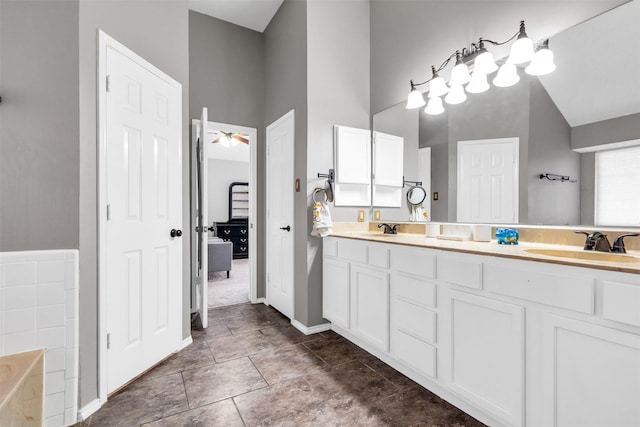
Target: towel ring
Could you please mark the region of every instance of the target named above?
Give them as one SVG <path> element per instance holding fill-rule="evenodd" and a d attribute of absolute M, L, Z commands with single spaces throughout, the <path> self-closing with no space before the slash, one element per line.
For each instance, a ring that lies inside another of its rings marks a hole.
<path fill-rule="evenodd" d="M 326 190 L 318 188 L 317 188 L 313 191 L 312 198 L 315 203 L 326 202 L 327 202 L 328 198 L 326 191 Z M 316 198 L 316 196 L 320 193 L 324 194 L 323 195 L 323 199 L 325 199 L 321 201 Z"/>

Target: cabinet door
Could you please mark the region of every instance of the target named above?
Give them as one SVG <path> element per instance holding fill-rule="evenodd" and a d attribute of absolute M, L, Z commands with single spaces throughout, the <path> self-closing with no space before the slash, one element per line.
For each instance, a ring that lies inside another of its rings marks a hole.
<path fill-rule="evenodd" d="M 350 327 L 349 319 L 350 307 L 350 284 L 349 263 L 343 261 L 325 257 L 323 261 L 323 317 L 329 320 L 336 325 L 346 329 Z"/>
<path fill-rule="evenodd" d="M 640 393 L 640 336 L 601 326 L 549 314 L 545 314 L 543 324 L 543 340 L 544 420 L 545 426 L 640 426 L 640 406 L 638 405 Z"/>
<path fill-rule="evenodd" d="M 445 288 L 442 292 L 442 335 L 439 340 L 442 345 L 442 374 L 447 386 L 477 406 L 503 420 L 509 425 L 518 426 L 523 425 L 524 377 L 524 311 L 522 307 L 456 291 Z"/>
<path fill-rule="evenodd" d="M 351 265 L 351 327 L 354 334 L 380 350 L 387 352 L 389 348 L 389 274 L 383 271 L 356 265 Z"/>

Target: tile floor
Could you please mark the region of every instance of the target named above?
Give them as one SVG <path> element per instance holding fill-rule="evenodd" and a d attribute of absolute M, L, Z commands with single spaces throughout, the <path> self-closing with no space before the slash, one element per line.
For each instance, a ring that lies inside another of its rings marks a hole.
<path fill-rule="evenodd" d="M 78 426 L 86 427 L 105 426 L 287 426 L 460 426 L 475 427 L 483 424 L 429 392 L 382 362 L 333 332 L 327 332 L 306 336 L 291 326 L 287 319 L 271 308 L 263 305 L 240 304 L 210 310 L 210 327 L 204 331 L 193 331 L 194 344 L 171 357 L 109 399 L 102 408 Z"/>

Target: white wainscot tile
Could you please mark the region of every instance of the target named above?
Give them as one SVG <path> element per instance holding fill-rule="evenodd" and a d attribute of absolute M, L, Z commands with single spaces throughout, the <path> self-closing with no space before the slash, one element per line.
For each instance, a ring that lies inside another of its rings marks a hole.
<path fill-rule="evenodd" d="M 65 382 L 65 408 L 77 408 L 77 381 L 74 379 L 66 379 Z"/>
<path fill-rule="evenodd" d="M 66 281 L 65 283 L 66 289 L 72 289 L 77 288 L 79 279 L 78 277 L 79 273 L 78 268 L 78 264 L 77 260 L 73 259 L 74 260 L 67 260 L 66 263 L 66 274 L 65 272 Z"/>
<path fill-rule="evenodd" d="M 2 252 L 0 255 L 0 264 L 19 263 L 27 262 L 28 252 Z"/>
<path fill-rule="evenodd" d="M 38 347 L 43 347 L 49 349 L 54 349 L 64 347 L 66 346 L 66 335 L 64 326 L 50 328 L 38 329 L 36 333 L 36 343 Z"/>
<path fill-rule="evenodd" d="M 34 331 L 29 331 L 31 332 L 26 332 L 14 334 L 8 334 L 4 336 L 4 354 L 9 354 L 21 352 L 31 350 L 37 348 L 36 343 L 36 335 Z"/>
<path fill-rule="evenodd" d="M 7 287 L 2 289 L 0 295 L 2 295 L 2 303 L 0 308 L 4 310 L 13 310 L 18 309 L 31 308 L 35 306 L 36 299 L 35 296 L 35 285 L 25 285 L 19 286 Z"/>
<path fill-rule="evenodd" d="M 66 319 L 72 319 L 77 317 L 77 291 L 74 289 L 66 289 L 65 292 L 65 303 Z"/>
<path fill-rule="evenodd" d="M 27 262 L 23 263 L 13 263 L 4 265 L 3 272 L 3 280 L 4 286 L 13 286 L 27 284 L 32 284 L 36 282 L 36 263 L 32 262 Z"/>
<path fill-rule="evenodd" d="M 66 323 L 66 347 L 69 348 L 78 347 L 78 330 L 77 325 L 75 321 L 71 320 Z"/>
<path fill-rule="evenodd" d="M 38 262 L 37 267 L 37 274 L 36 279 L 38 283 L 59 282 L 64 282 L 66 275 L 66 263 L 63 259 L 62 261 L 44 261 Z"/>
<path fill-rule="evenodd" d="M 44 405 L 44 413 L 45 419 L 54 416 L 60 415 L 64 413 L 64 391 L 59 393 L 49 395 L 45 394 Z"/>
<path fill-rule="evenodd" d="M 63 348 L 47 350 L 45 357 L 45 367 L 47 373 L 58 371 L 64 371 L 66 364 L 66 354 L 67 350 Z"/>
<path fill-rule="evenodd" d="M 55 416 L 51 417 L 45 419 L 44 424 L 45 427 L 59 427 L 65 425 L 64 420 L 64 414 L 60 414 Z"/>
<path fill-rule="evenodd" d="M 69 409 L 65 409 L 64 420 L 64 425 L 72 425 L 76 423 L 77 419 L 77 411 L 73 408 L 67 408 Z"/>
<path fill-rule="evenodd" d="M 58 371 L 54 372 L 50 372 L 45 374 L 45 396 L 53 395 L 60 392 L 64 393 L 65 389 L 65 384 L 64 371 Z M 64 395 L 63 400 L 57 410 L 58 414 L 64 407 Z"/>
<path fill-rule="evenodd" d="M 37 251 L 29 252 L 28 257 L 28 261 L 38 261 L 36 262 L 45 261 L 63 261 L 65 258 L 67 250 L 47 250 L 45 251 Z"/>
<path fill-rule="evenodd" d="M 54 305 L 51 305 L 39 307 L 36 310 L 36 328 L 39 329 L 50 328 L 65 325 L 65 308 L 64 304 L 58 304 Z"/>
<path fill-rule="evenodd" d="M 66 378 L 71 379 L 78 376 L 78 365 L 77 361 L 78 349 L 76 348 L 67 348 L 65 351 L 65 355 L 66 363 L 65 361 L 66 371 Z"/>
<path fill-rule="evenodd" d="M 35 308 L 28 308 L 26 309 L 8 310 L 3 312 L 2 314 L 4 318 L 4 334 L 11 334 L 32 331 L 35 329 Z"/>
<path fill-rule="evenodd" d="M 64 304 L 66 299 L 65 288 L 64 282 L 54 283 L 38 284 L 36 287 L 36 302 L 38 306 L 41 306 L 55 304 Z"/>

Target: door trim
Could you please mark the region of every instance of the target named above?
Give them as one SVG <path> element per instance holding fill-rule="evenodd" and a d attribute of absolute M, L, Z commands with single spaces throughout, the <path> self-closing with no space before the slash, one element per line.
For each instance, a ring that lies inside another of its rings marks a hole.
<path fill-rule="evenodd" d="M 249 192 L 249 263 L 249 298 L 252 304 L 260 302 L 257 295 L 257 250 L 256 246 L 257 226 L 257 150 L 258 143 L 257 136 L 257 128 L 243 126 L 211 121 L 209 119 L 208 124 L 208 129 L 224 129 L 233 132 L 249 134 L 249 147 L 249 188 L 255 190 Z M 192 119 L 192 142 L 195 142 L 197 136 L 196 129 L 200 123 L 200 119 Z M 203 155 L 208 161 L 207 150 L 203 148 Z"/>
<path fill-rule="evenodd" d="M 98 356 L 98 398 L 101 406 L 108 400 L 107 361 L 107 310 L 104 306 L 107 301 L 107 288 L 103 285 L 107 283 L 106 259 L 107 249 L 106 235 L 107 227 L 107 191 L 106 138 L 107 122 L 106 113 L 107 109 L 106 88 L 106 54 L 108 48 L 114 49 L 156 76 L 171 86 L 179 89 L 182 93 L 182 85 L 165 73 L 103 31 L 98 29 L 97 100 L 98 115 L 97 126 L 97 155 L 98 159 L 97 184 L 97 199 L 98 251 L 97 255 L 98 269 Z M 182 133 L 181 131 L 179 143 L 182 147 Z"/>

